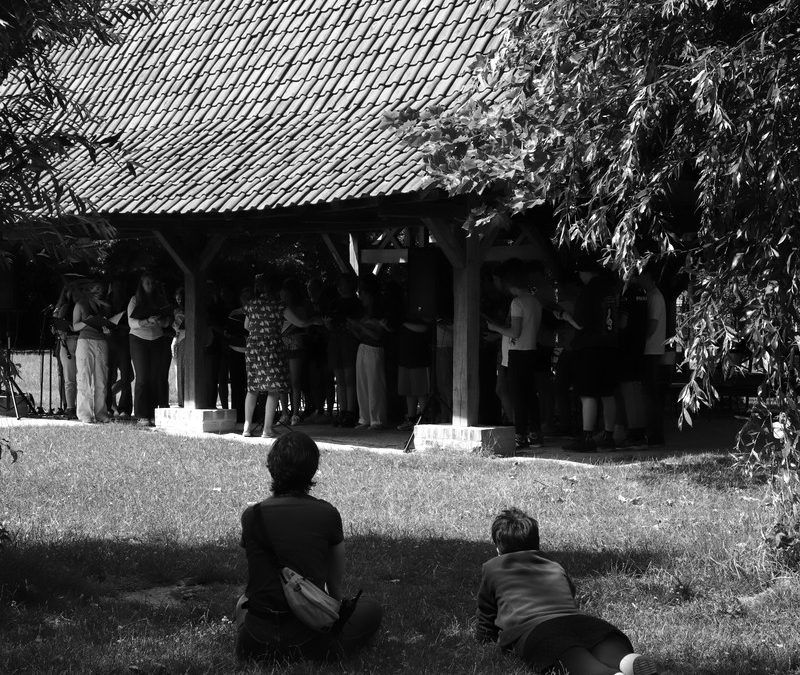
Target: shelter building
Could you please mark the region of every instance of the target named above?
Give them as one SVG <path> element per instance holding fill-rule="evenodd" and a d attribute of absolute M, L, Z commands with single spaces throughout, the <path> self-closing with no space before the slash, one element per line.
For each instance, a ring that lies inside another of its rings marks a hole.
<path fill-rule="evenodd" d="M 400 139 L 383 114 L 407 106 L 447 105 L 469 83 L 471 62 L 500 43 L 504 20 L 514 12 L 519 0 L 277 0 L 237 3 L 226 0 L 163 0 L 156 19 L 126 27 L 121 45 L 84 44 L 60 56 L 61 73 L 98 121 L 97 134 L 120 136 L 119 149 L 136 175 L 115 157 L 76 157 L 68 172 L 73 188 L 125 236 L 157 236 L 184 273 L 187 311 L 187 407 L 205 409 L 201 386 L 204 273 L 228 235 L 313 232 L 322 236 L 341 269 L 403 261 L 409 246 L 439 245 L 452 267 L 455 317 L 453 425 L 460 428 L 476 426 L 478 406 L 477 353 L 479 338 L 479 276 L 481 261 L 512 255 L 492 247 L 491 237 L 466 236 L 461 226 L 474 199 L 450 197 L 431 186 L 420 154 Z M 516 236 L 518 257 L 542 257 L 545 251 L 535 229 L 523 226 Z M 382 231 L 379 244 L 365 251 L 358 233 Z M 335 242 L 348 240 L 349 256 Z"/>

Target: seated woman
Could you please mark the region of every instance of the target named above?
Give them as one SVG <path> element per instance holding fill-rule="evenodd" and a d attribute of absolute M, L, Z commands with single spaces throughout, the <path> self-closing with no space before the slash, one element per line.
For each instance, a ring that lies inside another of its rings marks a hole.
<path fill-rule="evenodd" d="M 348 620 L 335 633 L 319 633 L 305 626 L 291 612 L 284 595 L 278 569 L 273 562 L 274 556 L 340 601 L 343 597 L 345 554 L 342 521 L 338 510 L 327 502 L 308 495 L 319 464 L 319 451 L 314 441 L 304 433 L 293 431 L 279 437 L 272 445 L 266 462 L 272 479 L 272 496 L 246 509 L 242 516 L 242 546 L 246 551 L 248 570 L 246 613 L 237 635 L 236 652 L 238 660 L 259 659 L 286 661 L 302 658 L 322 659 L 332 656 L 348 656 L 364 645 L 377 630 L 382 619 L 382 608 L 374 601 L 360 598 Z M 255 521 L 255 509 L 261 509 L 264 528 L 275 555 L 271 557 L 260 542 L 260 532 Z"/>

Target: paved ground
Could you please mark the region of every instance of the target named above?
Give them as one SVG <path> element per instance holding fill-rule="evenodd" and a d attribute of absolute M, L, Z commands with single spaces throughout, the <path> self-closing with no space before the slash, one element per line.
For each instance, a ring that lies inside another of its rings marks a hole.
<path fill-rule="evenodd" d="M 634 451 L 625 450 L 587 454 L 567 452 L 561 449 L 561 444 L 568 442 L 568 438 L 545 437 L 545 447 L 534 450 L 527 450 L 519 454 L 519 458 L 544 458 L 589 463 L 601 461 L 623 461 L 655 459 L 688 453 L 715 451 L 723 452 L 733 447 L 736 434 L 743 422 L 727 413 L 723 415 L 710 415 L 695 420 L 694 427 L 677 430 L 676 418 L 668 419 L 666 425 L 666 445 L 660 448 Z M 379 431 L 339 428 L 328 425 L 302 424 L 295 428 L 309 434 L 323 449 L 365 449 L 378 452 L 402 453 L 411 434 L 393 429 Z M 40 418 L 28 417 L 18 421 L 13 417 L 0 417 L 0 428 L 21 425 L 40 425 L 79 424 L 78 422 L 46 417 Z M 259 438 L 242 438 L 240 425 L 236 433 L 223 434 L 223 437 L 250 444 L 266 444 L 270 441 Z M 151 433 L 155 431 L 143 429 L 143 433 Z M 409 447 L 413 452 L 413 441 Z"/>

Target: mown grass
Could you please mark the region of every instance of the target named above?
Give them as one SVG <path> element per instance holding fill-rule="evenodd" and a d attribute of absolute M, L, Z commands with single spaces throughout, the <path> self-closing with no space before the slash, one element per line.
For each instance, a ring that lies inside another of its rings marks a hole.
<path fill-rule="evenodd" d="M 722 456 L 702 455 L 656 462 L 589 466 L 546 461 L 495 460 L 461 456 L 386 455 L 347 450 L 324 452 L 315 494 L 338 505 L 346 525 L 349 586 L 381 600 L 386 610 L 384 626 L 373 646 L 349 663 L 322 665 L 300 663 L 275 673 L 525 673 L 516 662 L 472 641 L 472 616 L 481 563 L 494 553 L 486 535 L 495 511 L 514 503 L 540 518 L 543 545 L 573 574 L 584 609 L 614 622 L 673 673 L 800 673 L 799 594 L 790 583 L 772 594 L 759 596 L 770 580 L 757 551 L 762 520 L 768 515 L 761 504 L 762 487 L 738 479 Z M 0 553 L 0 672 L 180 672 L 203 673 L 233 672 L 231 609 L 246 573 L 238 542 L 240 513 L 247 504 L 267 496 L 266 447 L 217 438 L 187 439 L 120 425 L 86 427 L 76 424 L 45 427 L 17 426 L 3 431 L 25 453 L 17 464 L 0 466 L 0 514 L 16 539 Z M 137 593 L 149 589 L 160 601 Z"/>

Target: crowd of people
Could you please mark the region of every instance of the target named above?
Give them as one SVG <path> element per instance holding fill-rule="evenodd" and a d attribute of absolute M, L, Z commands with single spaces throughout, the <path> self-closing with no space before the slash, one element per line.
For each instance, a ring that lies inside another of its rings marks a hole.
<path fill-rule="evenodd" d="M 206 398 L 212 405 L 235 409 L 245 436 L 276 436 L 276 425 L 294 426 L 308 422 L 360 429 L 412 429 L 425 412 L 427 421 L 449 422 L 452 411 L 453 312 L 441 307 L 432 317 L 414 311 L 400 283 L 380 282 L 375 276 L 342 274 L 333 279 L 264 274 L 238 290 L 207 283 L 207 331 L 203 336 Z M 514 425 L 517 449 L 541 446 L 545 435 L 575 437 L 564 448 L 584 452 L 620 448 L 664 444 L 663 415 L 669 368 L 665 361 L 667 315 L 655 268 L 646 268 L 625 285 L 591 258 L 580 258 L 573 273 L 555 279 L 540 261 L 509 260 L 488 268 L 480 302 L 484 321 L 482 361 L 491 353 L 492 369 L 479 366 L 482 391 L 495 393 L 500 415 L 481 423 Z M 66 285 L 54 311 L 67 414 L 86 422 L 103 422 L 114 416 L 152 426 L 156 408 L 170 406 L 169 371 L 174 367 L 179 407 L 184 403 L 184 352 L 186 332 L 183 288 L 177 287 L 170 296 L 153 272 L 140 275 L 135 292 L 127 294 L 123 282 L 85 279 Z"/>
<path fill-rule="evenodd" d="M 209 281 L 207 289 L 207 329 L 203 337 L 206 398 L 211 405 L 235 409 L 245 435 L 275 436 L 275 425 L 295 426 L 308 421 L 359 429 L 412 428 L 424 408 L 431 388 L 430 366 L 435 334 L 446 349 L 447 329 L 434 331 L 434 323 L 405 315 L 401 289 L 395 288 L 394 300 L 375 278 L 343 274 L 328 283 L 318 276 L 305 279 L 271 273 L 257 276 L 253 285 L 240 288 L 238 295 Z M 156 408 L 184 404 L 186 321 L 183 288 L 177 287 L 171 297 L 155 274 L 147 271 L 140 276 L 134 293 L 127 295 L 120 279 L 107 284 L 96 278 L 72 278 L 64 287 L 53 312 L 66 415 L 87 423 L 101 423 L 116 417 L 152 427 Z M 177 400 L 170 401 L 169 378 L 171 366 L 175 373 Z M 448 400 L 453 380 L 440 382 Z M 395 401 L 402 400 L 403 417 L 395 417 Z M 443 420 L 449 414 L 444 405 L 438 406 Z"/>
<path fill-rule="evenodd" d="M 485 299 L 487 332 L 497 343 L 496 391 L 505 421 L 514 425 L 517 449 L 542 446 L 543 435 L 574 436 L 564 449 L 581 452 L 662 445 L 664 441 L 663 417 L 670 367 L 666 350 L 667 314 L 665 299 L 657 284 L 658 274 L 654 266 L 647 267 L 625 284 L 593 259 L 586 257 L 578 259 L 574 275 L 569 272 L 557 283 L 539 261 L 509 260 L 491 271 L 494 293 Z"/>

